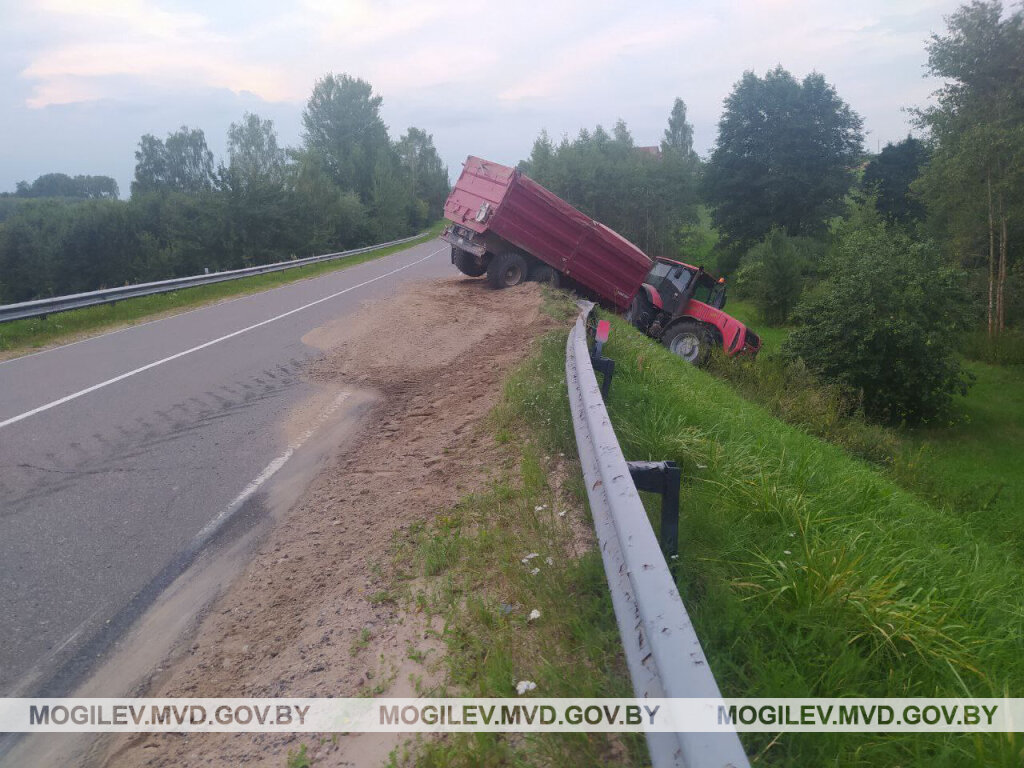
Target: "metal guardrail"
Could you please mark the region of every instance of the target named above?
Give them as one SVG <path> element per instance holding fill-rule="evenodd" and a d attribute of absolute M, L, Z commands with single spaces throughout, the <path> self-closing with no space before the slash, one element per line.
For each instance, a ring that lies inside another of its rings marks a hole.
<path fill-rule="evenodd" d="M 47 315 L 86 307 L 113 303 L 126 299 L 168 292 L 294 268 L 316 263 L 357 255 L 381 248 L 405 243 L 423 237 L 426 232 L 409 237 L 356 249 L 246 268 L 172 279 L 36 300 L 0 306 L 0 323 L 33 317 L 43 317 Z"/>
<path fill-rule="evenodd" d="M 636 698 L 721 698 L 720 692 L 667 565 L 616 438 L 590 360 L 584 322 L 594 305 L 581 301 L 582 311 L 568 337 L 566 352 L 566 377 L 575 434 L 588 495 L 614 608 Z M 647 733 L 646 737 L 653 767 L 682 766 L 689 768 L 750 768 L 736 732 L 726 733 Z"/>

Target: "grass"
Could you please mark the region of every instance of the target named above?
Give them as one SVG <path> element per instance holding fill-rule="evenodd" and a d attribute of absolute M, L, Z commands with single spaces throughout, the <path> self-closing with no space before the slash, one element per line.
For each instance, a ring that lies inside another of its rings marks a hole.
<path fill-rule="evenodd" d="M 946 505 L 935 504 L 897 485 L 890 472 L 780 420 L 763 406 L 750 402 L 730 383 L 689 366 L 615 317 L 606 353 L 617 362 L 610 404 L 612 420 L 628 459 L 674 459 L 684 470 L 678 585 L 720 684 L 727 696 L 1012 696 L 1024 688 L 1024 595 L 1021 562 L 1012 543 L 1001 542 Z M 771 765 L 1020 765 L 1024 755 L 1020 735 L 824 734 L 743 734 L 748 753 Z M 649 508 L 656 525 L 658 504 L 653 498 Z M 929 438 L 897 435 L 901 441 Z"/>
<path fill-rule="evenodd" d="M 955 398 L 952 417 L 942 425 L 903 429 L 893 429 L 869 424 L 858 414 L 849 414 L 849 405 L 837 391 L 816 382 L 804 369 L 786 363 L 776 354 L 789 329 L 762 327 L 753 308 L 744 302 L 731 302 L 728 309 L 759 332 L 764 340 L 763 351 L 756 362 L 717 359 L 712 366 L 713 373 L 729 382 L 738 392 L 769 409 L 776 416 L 883 467 L 895 482 L 971 525 L 978 535 L 996 542 L 1009 542 L 1024 563 L 1024 367 L 1018 365 L 997 366 L 977 361 L 965 361 L 965 368 L 975 376 L 975 383 L 965 398 Z"/>
<path fill-rule="evenodd" d="M 400 578 L 417 587 L 409 599 L 416 609 L 444 618 L 446 685 L 437 695 L 515 697 L 517 681 L 532 680 L 538 688 L 526 697 L 631 696 L 631 692 L 600 554 L 581 542 L 580 530 L 593 530 L 581 499 L 585 496 L 575 451 L 563 372 L 565 332 L 555 332 L 535 342 L 534 356 L 506 380 L 503 400 L 491 416 L 488 427 L 498 440 L 500 459 L 485 490 L 464 497 L 456 506 L 398 539 L 393 564 Z M 392 765 L 443 766 L 513 765 L 644 765 L 647 755 L 642 736 L 606 734 L 477 734 L 448 734 L 393 755 Z M 549 300 L 548 310 L 563 319 L 576 315 L 573 306 L 561 298 Z M 540 610 L 541 618 L 528 621 L 532 609 Z"/>
<path fill-rule="evenodd" d="M 392 254 L 436 237 L 444 226 L 440 221 L 420 238 L 405 244 L 380 249 L 339 260 L 317 263 L 302 267 L 167 293 L 125 300 L 109 305 L 103 305 L 51 315 L 44 318 L 32 318 L 0 324 L 0 358 L 16 357 L 51 345 L 63 343 L 85 335 L 91 335 L 122 326 L 130 325 L 168 313 L 175 313 L 217 302 L 226 298 L 250 294 L 354 266 Z"/>

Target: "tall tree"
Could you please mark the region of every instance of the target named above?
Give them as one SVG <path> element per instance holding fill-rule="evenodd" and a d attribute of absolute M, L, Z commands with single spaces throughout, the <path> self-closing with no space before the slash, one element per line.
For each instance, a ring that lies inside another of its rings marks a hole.
<path fill-rule="evenodd" d="M 261 119 L 258 114 L 246 113 L 240 123 L 232 123 L 229 128 L 227 150 L 230 170 L 237 175 L 241 183 L 247 185 L 270 182 L 282 183 L 287 157 L 285 151 L 278 146 L 277 135 L 272 121 Z"/>
<path fill-rule="evenodd" d="M 214 161 L 212 152 L 208 149 L 203 131 L 182 126 L 178 131 L 170 133 L 165 142 L 149 134 L 142 136 L 136 154 L 135 178 L 132 183 L 132 194 L 156 191 L 175 191 L 187 194 L 197 194 L 212 189 L 214 177 Z"/>
<path fill-rule="evenodd" d="M 911 192 L 911 185 L 918 177 L 928 158 L 928 149 L 922 141 L 909 136 L 897 144 L 889 143 L 866 167 L 862 181 L 863 188 L 875 195 L 878 211 L 891 220 L 905 224 L 922 219 L 925 212 L 923 204 Z"/>
<path fill-rule="evenodd" d="M 328 74 L 316 83 L 303 114 L 305 149 L 319 153 L 324 159 L 325 165 L 340 188 L 358 193 L 366 202 L 370 195 L 378 160 L 391 151 L 387 129 L 380 115 L 382 97 L 373 95 L 372 87 L 368 82 L 343 74 L 339 76 Z"/>
<path fill-rule="evenodd" d="M 852 171 L 862 150 L 862 121 L 818 72 L 809 74 L 800 83 L 780 65 L 761 78 L 749 71 L 744 74 L 725 101 L 717 141 L 704 175 L 704 193 L 713 210 L 713 221 L 727 243 L 738 253 L 764 237 L 775 226 L 790 236 L 814 235 L 825 231 L 827 219 L 842 212 L 843 200 L 853 180 Z"/>
<path fill-rule="evenodd" d="M 1019 9 L 1005 16 L 1001 2 L 976 0 L 947 17 L 947 35 L 933 35 L 928 45 L 929 71 L 946 82 L 935 94 L 937 105 L 918 111 L 919 124 L 928 129 L 937 149 L 919 184 L 938 226 L 946 231 L 964 262 L 971 263 L 980 253 L 988 268 L 987 323 L 990 336 L 1000 333 L 1006 325 L 1006 288 L 1010 262 L 1020 249 L 1018 238 L 1011 249 L 1011 234 L 1021 231 L 1024 216 L 1024 120 L 1024 13 Z"/>
<path fill-rule="evenodd" d="M 427 211 L 426 216 L 433 219 L 441 216 L 443 205 L 449 191 L 448 170 L 438 154 L 431 135 L 418 128 L 410 127 L 395 145 L 400 166 L 408 181 L 411 190 L 415 198 L 426 203 Z M 417 226 L 428 223 L 426 220 L 416 222 Z"/>
<path fill-rule="evenodd" d="M 666 129 L 661 144 L 662 153 L 672 153 L 691 161 L 696 161 L 697 157 L 693 147 L 693 126 L 688 122 L 686 104 L 682 99 L 677 97 L 674 102 Z"/>

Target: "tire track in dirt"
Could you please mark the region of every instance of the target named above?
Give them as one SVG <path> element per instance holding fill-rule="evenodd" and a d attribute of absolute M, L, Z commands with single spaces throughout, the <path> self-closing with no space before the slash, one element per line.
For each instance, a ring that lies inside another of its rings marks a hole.
<path fill-rule="evenodd" d="M 389 587 L 384 574 L 393 537 L 485 484 L 496 448 L 482 421 L 500 398 L 504 375 L 527 355 L 531 340 L 556 324 L 540 311 L 541 291 L 535 284 L 494 292 L 480 281 L 455 279 L 412 285 L 391 300 L 364 305 L 356 314 L 307 334 L 304 341 L 325 350 L 307 374 L 327 390 L 357 387 L 382 394 L 353 446 L 333 459 L 271 534 L 245 570 L 203 618 L 196 633 L 184 642 L 142 695 L 187 697 L 416 695 L 412 673 L 431 686 L 430 670 L 407 659 L 411 647 L 436 661 L 442 648 L 420 615 L 404 613 L 395 603 L 369 599 Z M 240 765 L 285 765 L 288 751 L 306 742 L 317 766 L 379 765 L 401 740 L 390 734 L 367 734 L 322 741 L 313 734 L 266 734 L 140 734 L 112 737 L 97 743 L 90 756 L 92 764 L 121 766 Z"/>

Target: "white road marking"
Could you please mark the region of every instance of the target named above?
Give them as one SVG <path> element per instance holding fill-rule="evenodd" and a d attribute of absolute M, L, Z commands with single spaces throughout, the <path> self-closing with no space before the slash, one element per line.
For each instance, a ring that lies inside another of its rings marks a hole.
<path fill-rule="evenodd" d="M 286 464 L 289 460 L 351 395 L 351 391 L 340 392 L 329 406 L 318 415 L 312 426 L 296 439 L 290 443 L 285 451 L 269 463 L 265 469 L 193 537 L 189 549 L 199 550 L 235 512 Z M 21 677 L 8 695 L 18 695 L 20 691 L 27 691 L 36 681 L 41 674 L 41 670 L 49 667 L 51 661 L 69 644 L 76 640 L 101 611 L 102 607 L 96 610 L 82 622 L 53 650 L 41 661 L 36 663 L 28 674 Z"/>
<path fill-rule="evenodd" d="M 335 399 L 317 418 L 313 425 L 295 440 L 291 442 L 283 453 L 271 461 L 263 471 L 251 482 L 219 513 L 194 537 L 194 542 L 201 542 L 214 533 L 225 520 L 229 517 L 265 483 L 284 466 L 291 457 L 316 431 L 352 394 L 348 391 L 343 391 Z"/>
<path fill-rule="evenodd" d="M 23 413 L 0 422 L 0 429 L 8 426 L 116 383 L 164 364 L 209 347 L 286 317 L 395 274 L 423 262 L 446 249 L 441 248 L 424 257 L 371 279 L 311 302 L 278 315 L 175 354 L 153 362 Z"/>

